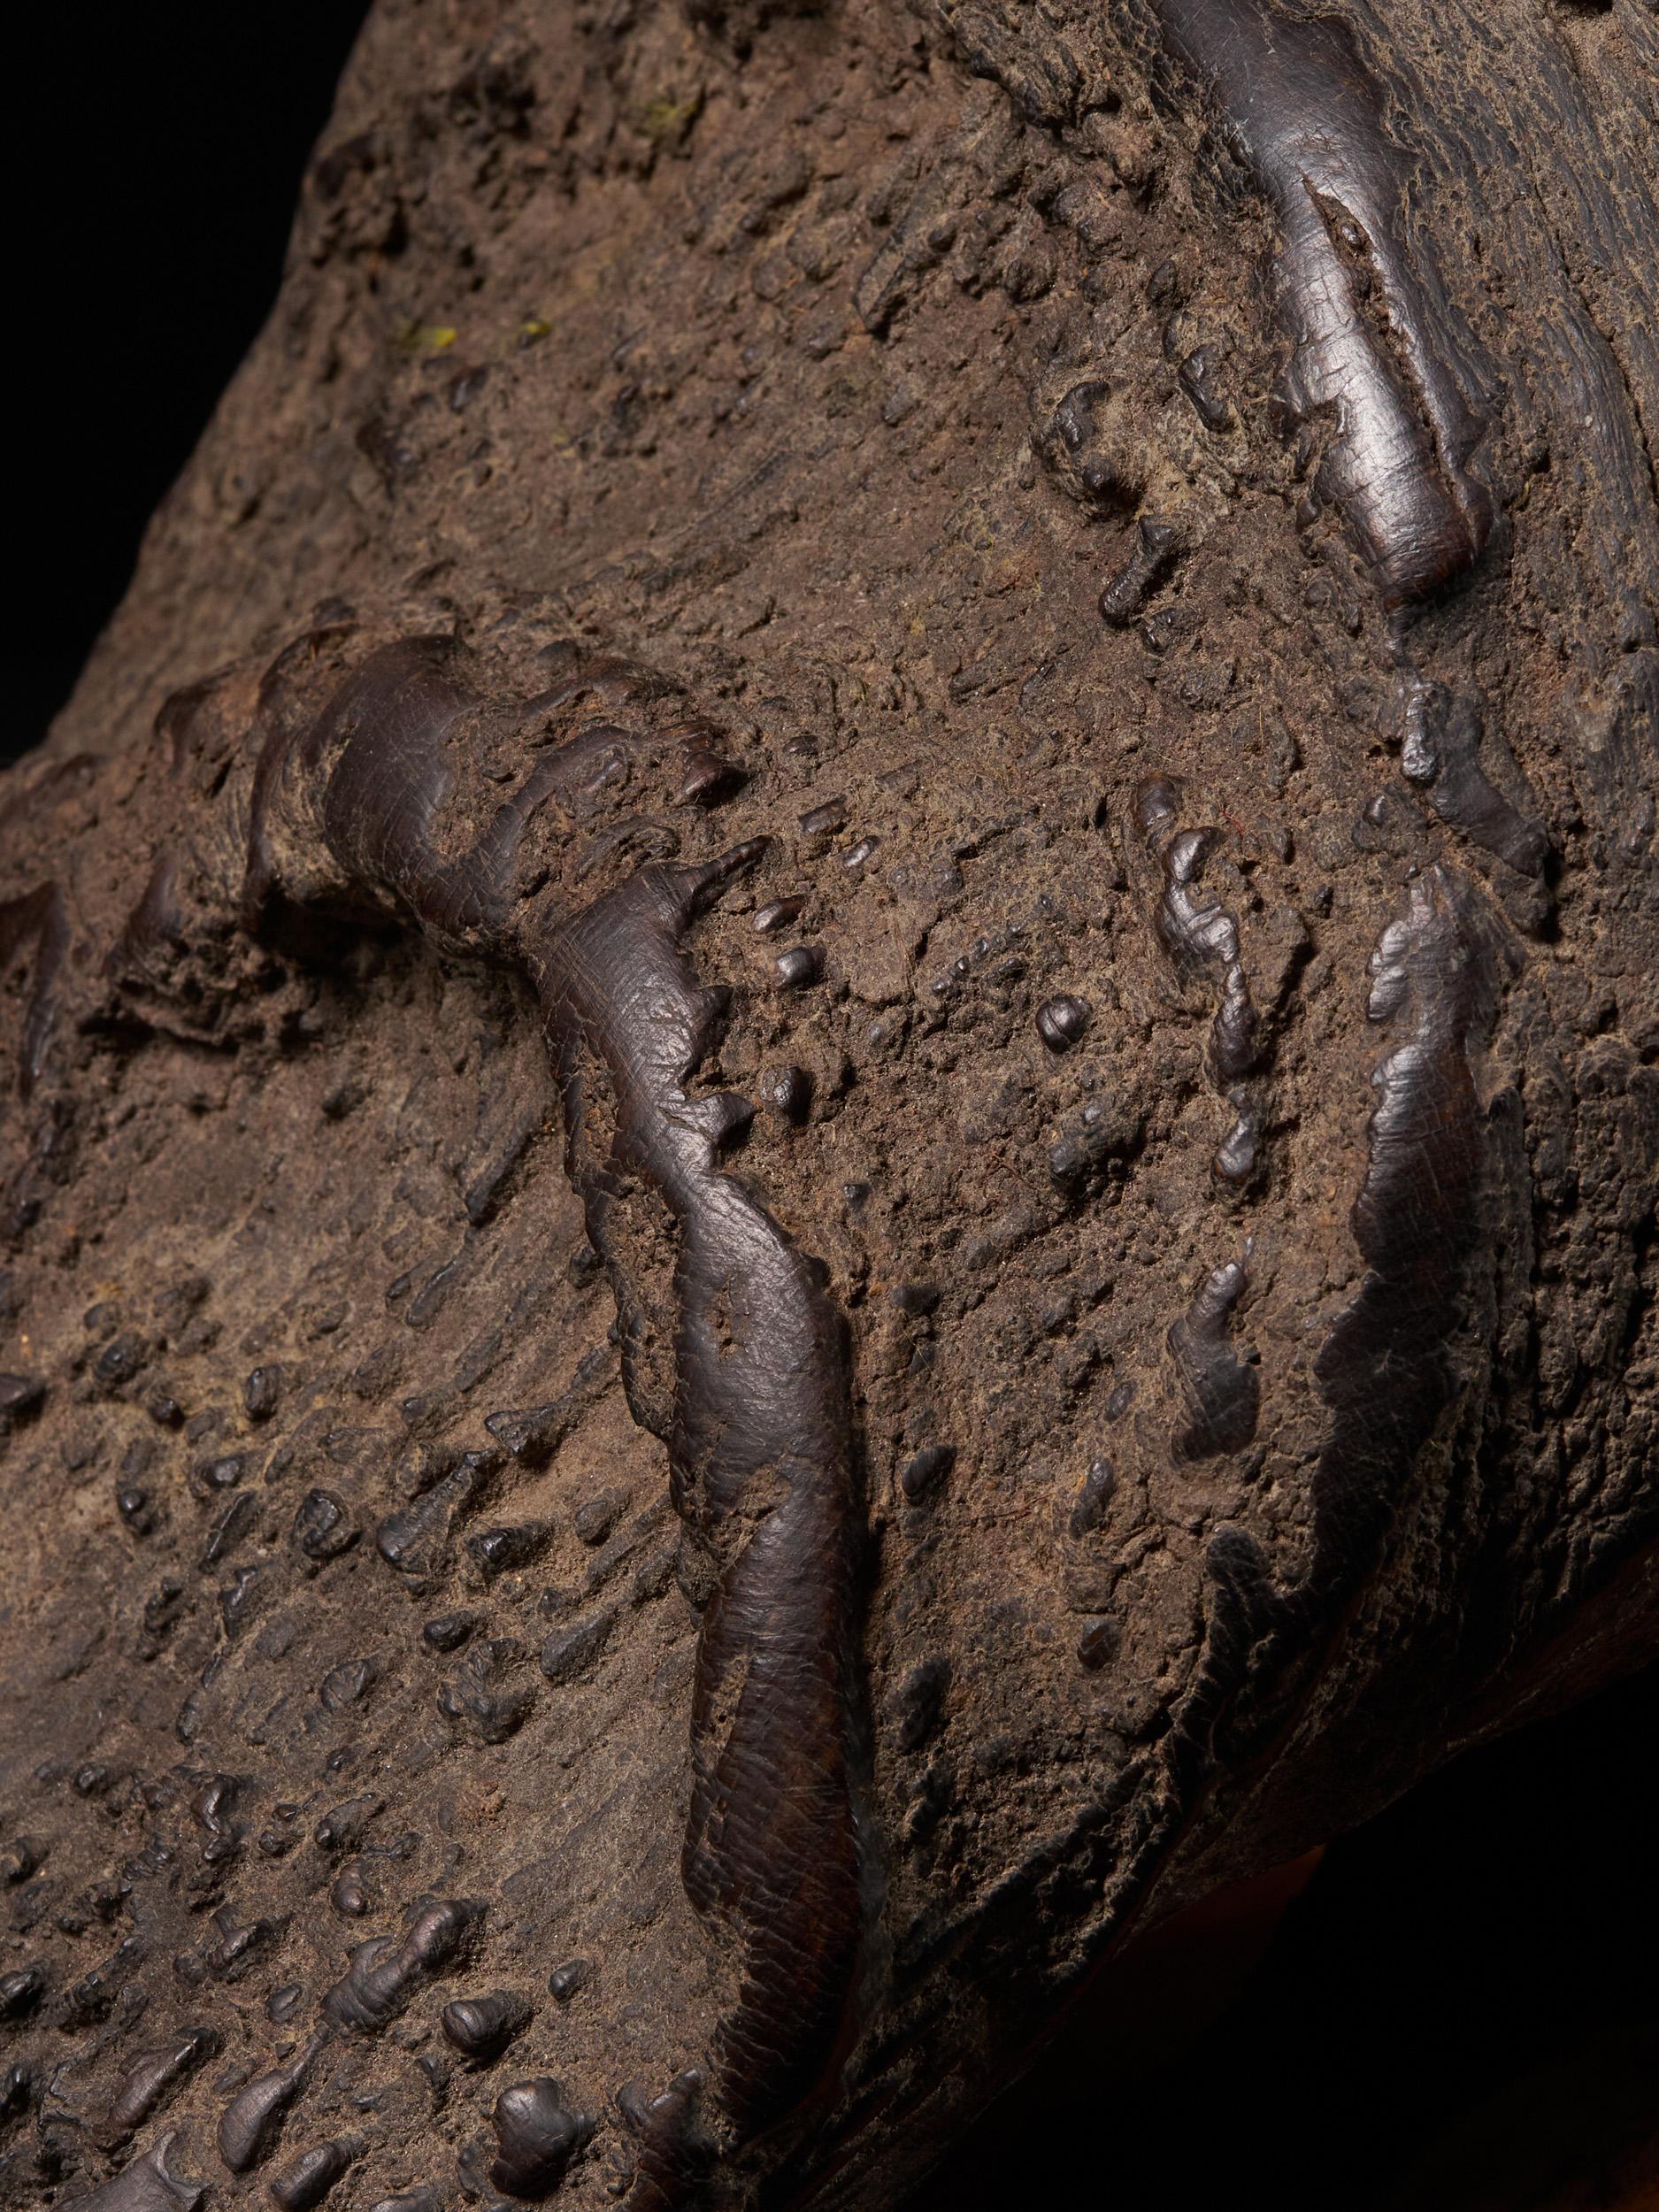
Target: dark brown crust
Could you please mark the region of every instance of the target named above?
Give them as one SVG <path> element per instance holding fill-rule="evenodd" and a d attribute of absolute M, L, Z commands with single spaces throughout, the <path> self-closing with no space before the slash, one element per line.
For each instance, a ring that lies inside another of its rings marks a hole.
<path fill-rule="evenodd" d="M 282 2065 L 258 2076 L 236 2093 L 221 2114 L 217 2131 L 218 2147 L 224 2164 L 234 2175 L 244 2172 L 262 2162 L 273 2149 L 288 2111 L 302 2092 L 311 2071 L 328 2042 L 327 2032 L 314 2035 L 292 2059 Z"/>
<path fill-rule="evenodd" d="M 826 2075 L 847 2027 L 864 1919 L 863 1855 L 853 1799 L 856 1573 L 850 1426 L 843 1335 L 817 1269 L 718 1160 L 732 1102 L 688 1091 L 713 1035 L 722 1001 L 699 986 L 679 946 L 691 922 L 763 849 L 750 845 L 696 868 L 649 864 L 570 919 L 547 893 L 521 910 L 512 889 L 525 836 L 545 809 L 575 816 L 581 790 L 630 734 L 603 721 L 535 753 L 477 843 L 446 857 L 440 823 L 453 782 L 490 739 L 515 747 L 577 702 L 630 687 L 603 671 L 585 673 L 519 705 L 489 703 L 469 685 L 453 638 L 414 635 L 375 647 L 298 726 L 276 704 L 323 641 L 313 633 L 277 659 L 259 687 L 266 732 L 255 770 L 242 913 L 250 926 L 288 910 L 408 912 L 440 945 L 518 965 L 534 982 L 561 1083 L 571 1172 L 626 1317 L 635 1291 L 610 1235 L 612 1213 L 640 1180 L 659 1192 L 676 1224 L 674 1395 L 670 1444 L 674 1502 L 685 1526 L 719 1563 L 700 1640 L 691 1720 L 693 1790 L 683 1874 L 693 1908 L 737 1940 L 742 1986 L 711 2046 L 718 2104 L 740 2144 L 783 2119 Z M 324 2008 L 339 2026 L 379 2025 L 402 2005 L 425 1955 L 368 1944 Z M 706 805 L 732 780 L 703 725 L 680 722 L 666 741 L 681 758 L 677 801 Z M 593 1080 L 602 1070 L 613 1099 L 608 1142 L 595 1145 Z"/>
<path fill-rule="evenodd" d="M 1289 1724 L 1273 1690 L 1284 1670 L 1322 1651 L 1378 1563 L 1422 1452 L 1459 1390 L 1455 1348 L 1464 1326 L 1481 1223 L 1496 1171 L 1478 1096 L 1474 1064 L 1491 1031 L 1511 963 L 1502 924 L 1467 879 L 1440 864 L 1415 878 L 1373 954 L 1368 1018 L 1402 1033 L 1371 1075 L 1378 1096 L 1369 1125 L 1369 1164 L 1350 1220 L 1366 1271 L 1356 1294 L 1332 1326 L 1313 1363 L 1331 1423 L 1312 1473 L 1313 1539 L 1304 1578 L 1290 1588 L 1275 1587 L 1259 1549 L 1241 1529 L 1220 1530 L 1209 1548 L 1217 1600 L 1206 1670 L 1181 1726 L 1199 1767 L 1220 1738 L 1224 1713 L 1246 1680 L 1276 1732 Z M 1250 1740 L 1248 1726 L 1232 1736 L 1235 1757 Z"/>
<path fill-rule="evenodd" d="M 1218 992 L 1207 1056 L 1214 1085 L 1233 1109 L 1234 1121 L 1217 1148 L 1212 1167 L 1222 1185 L 1239 1190 L 1248 1184 L 1256 1169 L 1264 1103 L 1262 1085 L 1250 1079 L 1262 1072 L 1267 1042 L 1244 967 L 1238 916 L 1200 887 L 1206 856 L 1223 839 L 1219 829 L 1181 826 L 1179 784 L 1164 775 L 1144 778 L 1134 794 L 1135 825 L 1160 867 L 1164 884 L 1155 917 L 1159 941 L 1180 975 L 1213 974 Z"/>
<path fill-rule="evenodd" d="M 1198 78 L 1233 156 L 1271 204 L 1282 237 L 1275 282 L 1278 314 L 1292 348 L 1278 393 L 1286 432 L 1303 442 L 1316 497 L 1337 508 L 1388 607 L 1419 600 L 1474 565 L 1492 527 L 1492 500 L 1468 465 L 1485 428 L 1484 399 L 1466 348 L 1453 330 L 1441 276 L 1420 241 L 1407 243 L 1409 160 L 1385 128 L 1381 96 L 1344 28 L 1331 19 L 1289 15 L 1268 0 L 1147 0 L 1172 58 Z"/>
<path fill-rule="evenodd" d="M 745 2138 L 780 2118 L 823 2075 L 846 2018 L 863 1924 L 860 1851 L 851 1778 L 854 1586 L 853 1497 L 844 1344 L 818 1269 L 794 1248 L 767 1210 L 716 1164 L 726 1115 L 720 1097 L 687 1094 L 718 1017 L 678 949 L 688 923 L 757 854 L 743 847 L 699 869 L 647 868 L 553 934 L 536 980 L 557 1060 L 571 1137 L 570 1164 L 595 1245 L 619 1274 L 608 1224 L 630 1178 L 644 1178 L 663 1195 L 680 1231 L 675 1280 L 677 1388 L 669 1443 L 676 1510 L 718 1562 L 718 1578 L 702 1624 L 692 1716 L 693 1797 L 683 1863 L 687 1891 L 700 1916 L 736 1933 L 745 1967 L 738 2008 L 721 2023 L 713 2054 L 720 2100 Z M 617 1105 L 610 1148 L 595 1158 L 588 1133 L 589 1066 L 606 1070 Z"/>
<path fill-rule="evenodd" d="M 411 1908 L 402 1939 L 383 1936 L 372 1939 L 355 1950 L 348 1971 L 323 1997 L 321 2010 L 331 2026 L 346 2032 L 376 2032 L 400 2014 L 430 1977 L 451 1965 L 478 1911 L 474 1906 L 453 1901 L 425 1901 Z"/>
<path fill-rule="evenodd" d="M 1480 847 L 1506 861 L 1517 873 L 1535 877 L 1543 874 L 1551 850 L 1548 835 L 1532 807 L 1525 814 L 1490 782 L 1479 762 L 1483 716 L 1474 698 L 1452 698 L 1443 686 L 1409 678 L 1402 755 L 1403 773 L 1425 790 L 1437 813 L 1466 832 Z"/>
<path fill-rule="evenodd" d="M 1370 1164 L 1351 1217 L 1355 1240 L 1368 1269 L 1357 1295 L 1333 1327 L 1315 1363 L 1318 1382 L 1333 1418 L 1315 1475 L 1314 1586 L 1341 1594 L 1371 1556 L 1411 1468 L 1456 1388 L 1452 1353 L 1463 1316 L 1465 1268 L 1477 1239 L 1488 1160 L 1471 1060 L 1489 1034 L 1505 972 L 1502 930 L 1466 878 L 1436 865 L 1408 887 L 1404 912 L 1388 926 L 1374 956 L 1369 1018 L 1404 1033 L 1372 1075 L 1379 1094 L 1370 1126 Z"/>
<path fill-rule="evenodd" d="M 74 2199 L 65 2212 L 195 2212 L 207 2194 L 206 2185 L 186 2179 L 170 2170 L 170 2153 L 174 2139 L 171 2131 L 162 2134 L 147 2151 L 127 2165 L 116 2177 L 88 2193 Z"/>
<path fill-rule="evenodd" d="M 1247 1259 L 1231 1262 L 1211 1272 L 1198 1287 L 1187 1313 L 1170 1327 L 1169 1345 L 1189 1408 L 1189 1420 L 1173 1440 L 1173 1455 L 1179 1460 L 1201 1460 L 1241 1450 L 1255 1436 L 1259 1413 L 1259 1382 L 1254 1365 L 1238 1356 L 1230 1341 L 1229 1319 L 1248 1287 Z"/>
<path fill-rule="evenodd" d="M 101 2134 L 112 2146 L 123 2143 L 137 2130 L 180 2081 L 212 2055 L 217 2039 L 208 2030 L 189 2029 L 173 2038 L 167 2044 L 141 2054 L 128 2069 L 103 2122 Z"/>
<path fill-rule="evenodd" d="M 878 0 L 691 30 L 678 0 L 616 13 L 537 0 L 507 23 L 381 3 L 307 202 L 280 312 L 180 488 L 60 739 L 4 813 L 10 1029 L 48 1039 L 25 1110 L 20 1056 L 0 1060 L 17 1140 L 0 1419 L 20 1604 L 0 1614 L 18 1724 L 0 1759 L 18 2044 L 0 2200 L 70 2193 L 178 2118 L 202 2145 L 240 2096 L 231 2148 L 299 2194 L 361 2133 L 343 2199 L 488 2197 L 503 2135 L 475 2131 L 503 2081 L 440 2037 L 446 2001 L 523 1985 L 531 2008 L 505 2065 L 540 2084 L 565 2202 L 890 2204 L 1125 1930 L 1359 1821 L 1471 1735 L 1653 1647 L 1654 1353 L 1655 584 L 1652 163 L 1624 79 L 1655 53 L 1652 11 L 1423 0 L 1170 5 L 923 0 L 990 85 L 971 83 Z M 223 2037 L 224 2058 L 172 2073 L 184 2020 Z M 1290 174 L 1327 113 L 1321 204 Z M 409 1923 L 480 1901 L 452 1950 Z"/>
<path fill-rule="evenodd" d="M 57 991 L 69 940 L 67 910 L 61 885 L 47 882 L 0 904 L 0 976 L 31 938 L 35 943 L 34 969 L 21 1036 L 19 1067 L 21 1096 L 29 1098 L 43 1072 L 56 1012 Z"/>

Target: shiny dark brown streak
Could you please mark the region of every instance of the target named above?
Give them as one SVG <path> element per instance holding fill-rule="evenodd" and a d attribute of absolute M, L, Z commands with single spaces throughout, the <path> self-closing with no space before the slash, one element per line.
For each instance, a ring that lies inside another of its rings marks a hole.
<path fill-rule="evenodd" d="M 1478 381 L 1453 330 L 1441 279 L 1424 247 L 1406 242 L 1409 164 L 1385 128 L 1380 96 L 1347 33 L 1332 21 L 1287 16 L 1264 0 L 1134 0 L 1128 15 L 1155 27 L 1167 57 L 1202 87 L 1218 153 L 1240 167 L 1271 207 L 1282 240 L 1274 273 L 1275 311 L 1292 348 L 1277 390 L 1284 423 L 1314 460 L 1313 492 L 1338 511 L 1389 608 L 1421 599 L 1474 564 L 1492 526 L 1491 499 L 1466 465 L 1486 425 L 1471 396 Z"/>
<path fill-rule="evenodd" d="M 241 914 L 256 932 L 322 915 L 411 919 L 441 947 L 516 968 L 534 988 L 564 1093 L 569 1167 L 626 1320 L 632 1294 L 618 1256 L 617 1218 L 647 1186 L 666 1207 L 678 1233 L 674 1401 L 667 1428 L 673 1499 L 690 1536 L 717 1566 L 700 1637 L 691 1721 L 693 1794 L 682 1872 L 693 1908 L 734 1939 L 741 1988 L 713 2038 L 718 2107 L 739 2143 L 782 2120 L 833 2068 L 849 2014 L 864 1920 L 853 1778 L 856 1578 L 849 1372 L 843 1330 L 818 1265 L 797 1250 L 764 1206 L 718 1164 L 741 1102 L 690 1087 L 719 1028 L 725 995 L 702 988 L 680 946 L 689 925 L 764 849 L 750 842 L 701 867 L 649 863 L 572 916 L 558 905 L 557 849 L 619 754 L 657 752 L 679 763 L 680 802 L 704 804 L 724 780 L 703 726 L 683 723 L 654 737 L 592 718 L 552 746 L 561 718 L 630 694 L 626 674 L 593 671 L 518 704 L 486 697 L 457 643 L 445 636 L 396 637 L 360 655 L 349 631 L 303 638 L 272 667 L 259 688 L 262 741 L 249 804 Z M 645 2208 L 673 2202 L 695 2161 L 679 2154 L 696 2101 L 682 2093 L 651 2107 L 632 2203 Z M 480 833 L 466 838 L 485 755 L 523 770 Z"/>
<path fill-rule="evenodd" d="M 1336 511 L 1387 609 L 1410 607 L 1475 565 L 1493 525 L 1492 499 L 1469 466 L 1486 428 L 1484 380 L 1459 333 L 1410 188 L 1414 164 L 1386 128 L 1384 96 L 1345 27 L 1257 0 L 1121 0 L 1115 12 L 1173 106 L 1202 103 L 1209 169 L 1224 187 L 1260 194 L 1280 235 L 1271 281 L 1274 311 L 1290 348 L 1276 391 L 1282 425 L 1311 469 L 1314 499 Z M 1471 883 L 1448 866 L 1416 878 L 1373 957 L 1372 1020 L 1406 1025 L 1404 1039 L 1377 1068 L 1369 1163 L 1351 1221 L 1367 1273 L 1315 1363 L 1331 1425 L 1315 1469 L 1313 1544 L 1304 1576 L 1293 1590 L 1273 1586 L 1255 1544 L 1239 1530 L 1220 1530 L 1210 1550 L 1215 1588 L 1206 1663 L 1174 1736 L 1178 1759 L 1208 1767 L 1220 1717 L 1248 1679 L 1263 1689 L 1285 1661 L 1323 1642 L 1365 1580 L 1421 1453 L 1456 1392 L 1450 1348 L 1463 1314 L 1463 1268 L 1478 1232 L 1483 1148 L 1471 1060 L 1496 1000 L 1498 927 Z M 1541 864 L 1541 840 L 1504 856 L 1530 872 Z"/>
<path fill-rule="evenodd" d="M 861 1924 L 859 1852 L 847 1743 L 854 1593 L 846 1363 L 841 1328 L 817 1265 L 795 1248 L 766 1209 L 717 1164 L 732 1102 L 686 1091 L 720 1017 L 718 996 L 701 990 L 679 947 L 684 929 L 759 849 L 742 846 L 703 868 L 649 864 L 552 936 L 536 979 L 567 1104 L 570 1167 L 599 1250 L 608 1253 L 610 1217 L 632 1178 L 646 1179 L 664 1199 L 680 1233 L 675 1278 L 677 1389 L 669 1443 L 675 1508 L 720 1564 L 700 1640 L 692 1719 L 693 1799 L 682 1864 L 687 1890 L 697 1912 L 739 1934 L 745 1962 L 741 2001 L 718 2032 L 715 2057 L 721 2101 L 745 2136 L 776 2120 L 810 2089 L 835 2039 L 856 1965 Z M 616 1102 L 616 1131 L 604 1154 L 591 1147 L 586 1110 L 597 1056 Z"/>
<path fill-rule="evenodd" d="M 1471 1059 L 1491 1025 L 1501 975 L 1496 924 L 1467 879 L 1441 864 L 1412 879 L 1403 914 L 1389 924 L 1374 955 L 1369 1018 L 1402 1025 L 1402 1040 L 1377 1068 L 1368 1170 L 1351 1220 L 1368 1271 L 1354 1300 L 1334 1325 L 1315 1367 L 1333 1423 L 1314 1474 L 1314 1552 L 1310 1580 L 1317 1587 L 1341 1586 L 1369 1555 L 1409 1470 L 1455 1393 L 1451 1349 L 1463 1316 L 1465 1258 L 1478 1240 L 1483 1167 L 1483 1122 Z"/>
<path fill-rule="evenodd" d="M 1312 1475 L 1312 1543 L 1304 1577 L 1288 1591 L 1271 1587 L 1262 1555 L 1240 1529 L 1218 1531 L 1208 1556 L 1216 1587 L 1206 1673 L 1180 1730 L 1191 1753 L 1202 1756 L 1219 1711 L 1240 1688 L 1246 1670 L 1264 1685 L 1275 1663 L 1327 1643 L 1373 1569 L 1420 1457 L 1459 1390 L 1455 1347 L 1466 1316 L 1468 1257 L 1479 1246 L 1487 1150 L 1474 1064 L 1494 1021 L 1505 971 L 1506 936 L 1495 914 L 1468 879 L 1443 863 L 1416 875 L 1373 954 L 1368 1017 L 1399 1032 L 1398 1041 L 1374 1069 L 1368 1166 L 1350 1219 L 1366 1273 L 1317 1354 L 1314 1373 L 1331 1421 Z"/>

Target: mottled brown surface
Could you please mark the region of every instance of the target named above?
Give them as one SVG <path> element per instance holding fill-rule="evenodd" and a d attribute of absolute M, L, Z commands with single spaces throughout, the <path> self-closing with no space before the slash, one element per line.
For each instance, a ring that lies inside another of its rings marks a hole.
<path fill-rule="evenodd" d="M 163 2212 L 173 2204 L 495 2200 L 892 2203 L 1122 1930 L 1322 1840 L 1478 1735 L 1568 1699 L 1654 1648 L 1659 511 L 1653 10 L 1347 4 L 1278 24 L 1267 0 L 735 9 L 388 3 L 374 11 L 310 177 L 274 317 L 152 530 L 137 580 L 49 743 L 9 778 L 0 850 L 6 1056 L 4 1732 L 0 1736 L 7 2032 L 0 2200 Z"/>

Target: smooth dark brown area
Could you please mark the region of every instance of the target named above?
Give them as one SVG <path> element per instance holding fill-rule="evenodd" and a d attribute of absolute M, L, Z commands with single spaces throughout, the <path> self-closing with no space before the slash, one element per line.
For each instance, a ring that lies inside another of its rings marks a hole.
<path fill-rule="evenodd" d="M 1271 203 L 1282 240 L 1275 281 L 1278 315 L 1292 348 L 1276 394 L 1287 434 L 1296 435 L 1315 495 L 1336 507 L 1389 606 L 1421 598 L 1474 564 L 1492 526 L 1489 495 L 1469 468 L 1490 404 L 1468 342 L 1453 327 L 1441 275 L 1421 236 L 1409 248 L 1410 163 L 1386 131 L 1381 88 L 1369 77 L 1352 39 L 1336 19 L 1289 13 L 1269 0 L 1148 0 L 1172 55 L 1197 76 L 1218 114 L 1225 147 Z"/>

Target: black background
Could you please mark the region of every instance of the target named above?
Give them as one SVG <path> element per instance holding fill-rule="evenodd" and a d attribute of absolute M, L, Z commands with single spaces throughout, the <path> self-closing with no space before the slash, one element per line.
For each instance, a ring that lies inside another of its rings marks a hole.
<path fill-rule="evenodd" d="M 1141 2062 L 1120 2020 L 1085 2028 L 997 2107 L 910 2210 L 965 2212 L 1077 2203 L 1105 2212 L 1237 2212 L 1256 2202 L 1294 2212 L 1659 2212 L 1659 1841 L 1654 1774 L 1659 1743 L 1659 1671 L 1652 1668 L 1584 1705 L 1463 1756 L 1364 1827 L 1333 1842 L 1256 1971 L 1187 2046 Z M 1602 2184 L 1635 2162 L 1648 2178 L 1633 2193 Z"/>
<path fill-rule="evenodd" d="M 65 698 L 91 643 L 126 588 L 146 519 L 180 469 L 274 299 L 299 180 L 365 9 L 359 0 L 102 0 L 102 5 L 14 9 L 5 32 L 6 140 L 12 170 L 8 238 L 9 460 L 22 480 L 11 507 L 9 707 L 0 746 L 8 757 L 37 741 Z"/>
<path fill-rule="evenodd" d="M 1097 2044 L 1085 2023 L 1031 2085 L 1002 2101 L 924 2197 L 928 2212 L 1075 2200 L 1129 2212 L 1184 2212 L 1260 2195 L 1282 2212 L 1494 2212 L 1659 2201 L 1601 2191 L 1595 2177 L 1659 2112 L 1659 1841 L 1650 1802 L 1659 1739 L 1659 1671 L 1651 1671 L 1571 1713 L 1467 1756 L 1363 1830 L 1334 1843 L 1254 1974 L 1187 2048 L 1125 2064 L 1120 2036 Z M 363 11 L 351 4 L 168 4 L 67 10 L 13 32 L 10 427 L 21 492 L 13 502 L 10 713 L 0 747 L 15 753 L 41 736 L 128 579 L 145 518 L 178 470 L 273 298 L 298 180 Z"/>

